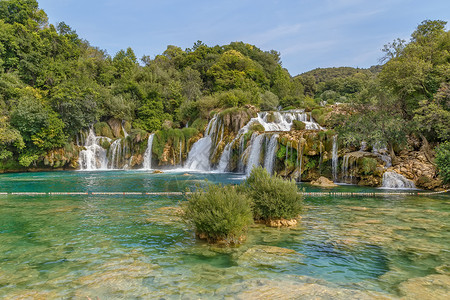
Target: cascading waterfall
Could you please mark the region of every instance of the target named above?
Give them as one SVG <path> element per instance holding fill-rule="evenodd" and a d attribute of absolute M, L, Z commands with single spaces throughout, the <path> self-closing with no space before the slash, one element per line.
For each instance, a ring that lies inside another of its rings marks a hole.
<path fill-rule="evenodd" d="M 233 142 L 230 143 L 225 146 L 225 147 L 220 159 L 217 169 L 218 172 L 226 172 L 228 168 L 228 166 L 231 156 L 231 149 Z"/>
<path fill-rule="evenodd" d="M 210 157 L 213 140 L 217 140 L 217 114 L 209 122 L 204 134 L 204 137 L 200 139 L 194 143 L 189 153 L 185 166 L 188 169 L 205 171 L 209 171 L 211 168 L 210 161 Z"/>
<path fill-rule="evenodd" d="M 332 153 L 332 173 L 333 181 L 336 182 L 337 182 L 338 178 L 337 177 L 338 159 L 338 150 L 337 135 L 335 135 L 333 136 Z"/>
<path fill-rule="evenodd" d="M 411 188 L 415 188 L 415 187 L 414 183 L 410 180 L 409 180 L 402 175 L 398 173 L 394 172 L 388 172 L 390 171 L 383 173 L 382 186 L 384 188 L 397 188 L 402 189 Z"/>
<path fill-rule="evenodd" d="M 266 146 L 266 151 L 264 165 L 265 169 L 267 170 L 269 174 L 273 174 L 273 170 L 278 143 L 278 134 L 273 134 L 268 142 Z"/>
<path fill-rule="evenodd" d="M 149 170 L 151 169 L 152 151 L 152 147 L 153 143 L 154 133 L 150 134 L 148 139 L 147 148 L 144 154 L 144 158 L 143 165 L 142 169 Z"/>
<path fill-rule="evenodd" d="M 244 133 L 248 131 L 253 124 L 258 123 L 262 125 L 266 131 L 290 131 L 292 127 L 294 120 L 301 121 L 305 123 L 305 129 L 310 130 L 315 130 L 324 129 L 314 121 L 310 114 L 309 115 L 302 110 L 291 110 L 293 111 L 275 112 L 261 112 L 257 114 L 257 117 L 253 118 L 242 128 L 241 127 L 240 133 Z"/>
<path fill-rule="evenodd" d="M 255 132 L 252 137 L 250 149 L 250 154 L 248 160 L 246 173 L 248 177 L 249 176 L 253 168 L 260 165 L 261 148 L 264 136 L 264 134 L 257 135 Z"/>
<path fill-rule="evenodd" d="M 108 161 L 107 156 L 107 152 L 104 148 L 100 146 L 100 142 L 104 139 L 110 142 L 110 139 L 105 137 L 97 137 L 94 132 L 93 128 L 89 128 L 89 133 L 85 141 L 84 145 L 85 149 L 81 151 L 80 150 L 79 159 L 80 170 L 102 170 L 107 169 Z"/>
<path fill-rule="evenodd" d="M 256 137 L 252 137 L 250 144 L 249 149 L 245 149 L 246 142 L 244 134 L 248 132 L 253 124 L 259 123 L 264 127 L 265 131 L 290 131 L 294 120 L 305 122 L 305 130 L 324 129 L 312 119 L 311 114 L 305 113 L 304 110 L 291 110 L 293 111 L 275 112 L 261 112 L 257 114 L 257 117 L 253 118 L 243 127 L 239 131 L 234 140 L 223 148 L 216 171 L 222 172 L 227 170 L 231 156 L 231 152 L 234 144 L 239 140 L 239 153 L 238 172 L 244 172 L 244 170 L 251 170 L 251 149 L 255 149 L 254 144 Z M 194 170 L 208 171 L 211 170 L 210 158 L 215 157 L 220 148 L 219 145 L 223 144 L 225 125 L 222 120 L 216 114 L 208 124 L 203 137 L 192 146 L 185 164 L 186 168 Z M 262 134 L 258 140 L 259 146 L 259 151 L 261 151 L 262 138 L 266 135 Z M 269 154 L 270 150 L 266 150 L 266 154 L 274 158 L 275 152 Z M 273 162 L 267 164 L 273 172 Z M 268 149 L 274 149 L 277 147 L 272 147 Z M 290 149 L 292 153 L 295 150 Z M 266 158 L 263 162 L 266 164 Z M 274 139 L 273 143 L 277 143 Z M 253 157 L 257 157 L 255 153 Z"/>
<path fill-rule="evenodd" d="M 185 166 L 188 169 L 205 171 L 209 171 L 211 169 L 210 162 L 210 155 L 212 140 L 210 136 L 205 136 L 196 142 L 192 147 L 189 153 Z"/>
<path fill-rule="evenodd" d="M 122 155 L 122 141 L 121 139 L 117 139 L 110 145 L 108 159 L 108 169 L 119 169 L 120 159 Z"/>

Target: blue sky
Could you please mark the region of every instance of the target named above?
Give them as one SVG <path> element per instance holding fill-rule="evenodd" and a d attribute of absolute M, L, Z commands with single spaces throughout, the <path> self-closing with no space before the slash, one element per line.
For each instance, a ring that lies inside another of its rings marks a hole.
<path fill-rule="evenodd" d="M 51 23 L 63 21 L 72 27 L 83 38 L 112 55 L 121 49 L 132 47 L 138 57 L 145 55 L 154 56 L 163 52 L 168 45 L 176 45 L 183 49 L 191 47 L 198 39 L 210 46 L 227 44 L 233 41 L 242 41 L 255 45 L 263 50 L 275 50 L 280 51 L 283 65 L 292 76 L 319 67 L 333 67 L 346 66 L 367 68 L 378 63 L 383 45 L 398 37 L 409 40 L 410 35 L 421 21 L 428 19 L 438 19 L 450 22 L 450 0 L 266 0 L 232 0 L 224 1 L 190 0 L 167 0 L 163 1 L 143 0 L 38 0 L 40 7 L 45 10 Z"/>

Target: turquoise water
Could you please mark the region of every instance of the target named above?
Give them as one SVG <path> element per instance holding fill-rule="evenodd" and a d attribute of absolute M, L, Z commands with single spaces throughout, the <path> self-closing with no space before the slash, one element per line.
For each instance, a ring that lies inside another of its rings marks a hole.
<path fill-rule="evenodd" d="M 320 298 L 357 298 L 413 296 L 429 287 L 437 298 L 448 296 L 450 249 L 450 198 L 448 194 L 433 196 L 337 197 L 306 197 L 304 213 L 298 227 L 279 229 L 256 225 L 250 228 L 246 242 L 238 248 L 211 247 L 195 239 L 193 232 L 177 217 L 176 208 L 185 199 L 181 196 L 129 195 L 127 196 L 89 195 L 0 195 L 0 298 L 69 298 L 82 299 L 99 297 L 99 299 L 130 298 L 223 298 L 282 297 L 285 292 L 298 297 L 315 295 Z M 135 171 L 109 171 L 105 172 L 63 172 L 6 174 L 0 175 L 0 192 L 130 192 L 183 191 L 206 182 L 236 184 L 242 180 L 241 176 L 234 174 L 169 173 L 157 174 Z M 369 192 L 381 190 L 346 185 L 338 187 L 332 191 Z M 437 287 L 424 284 L 431 278 L 444 282 Z M 307 191 L 322 191 L 305 184 L 300 184 Z"/>

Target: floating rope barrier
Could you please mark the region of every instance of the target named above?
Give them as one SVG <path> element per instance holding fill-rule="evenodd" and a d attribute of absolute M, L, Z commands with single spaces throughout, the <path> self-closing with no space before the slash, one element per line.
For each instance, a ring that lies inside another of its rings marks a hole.
<path fill-rule="evenodd" d="M 46 195 L 50 196 L 67 195 L 81 195 L 100 196 L 111 195 L 124 196 L 143 195 L 166 196 L 183 196 L 188 195 L 193 193 L 191 192 L 0 192 L 0 195 L 12 195 L 35 196 Z M 395 196 L 399 195 L 410 196 L 424 196 L 442 194 L 450 192 L 450 190 L 443 190 L 445 191 L 429 192 L 299 192 L 300 195 L 307 196 L 336 196 L 340 197 L 347 196 L 353 197 L 362 196 L 370 197 L 387 196 Z"/>

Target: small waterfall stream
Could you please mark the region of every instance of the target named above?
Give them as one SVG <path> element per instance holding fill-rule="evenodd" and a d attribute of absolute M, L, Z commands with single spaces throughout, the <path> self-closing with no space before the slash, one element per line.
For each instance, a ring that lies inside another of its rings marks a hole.
<path fill-rule="evenodd" d="M 154 133 L 153 133 L 149 135 L 148 141 L 147 148 L 144 154 L 144 158 L 143 165 L 142 169 L 149 170 L 151 169 L 152 151 L 152 147 L 153 143 Z"/>
<path fill-rule="evenodd" d="M 264 136 L 264 134 L 257 135 L 259 134 L 255 133 L 254 133 L 252 137 L 250 152 L 250 153 L 247 164 L 246 175 L 249 176 L 253 168 L 260 165 L 261 148 Z"/>
<path fill-rule="evenodd" d="M 273 170 L 275 159 L 276 152 L 278 147 L 278 134 L 273 134 L 268 142 L 266 146 L 266 152 L 265 156 L 264 165 L 265 169 L 270 173 L 268 174 L 273 174 Z"/>
<path fill-rule="evenodd" d="M 333 182 L 337 182 L 338 178 L 337 179 L 338 161 L 338 150 L 337 135 L 335 135 L 333 136 L 332 153 L 332 172 Z"/>

